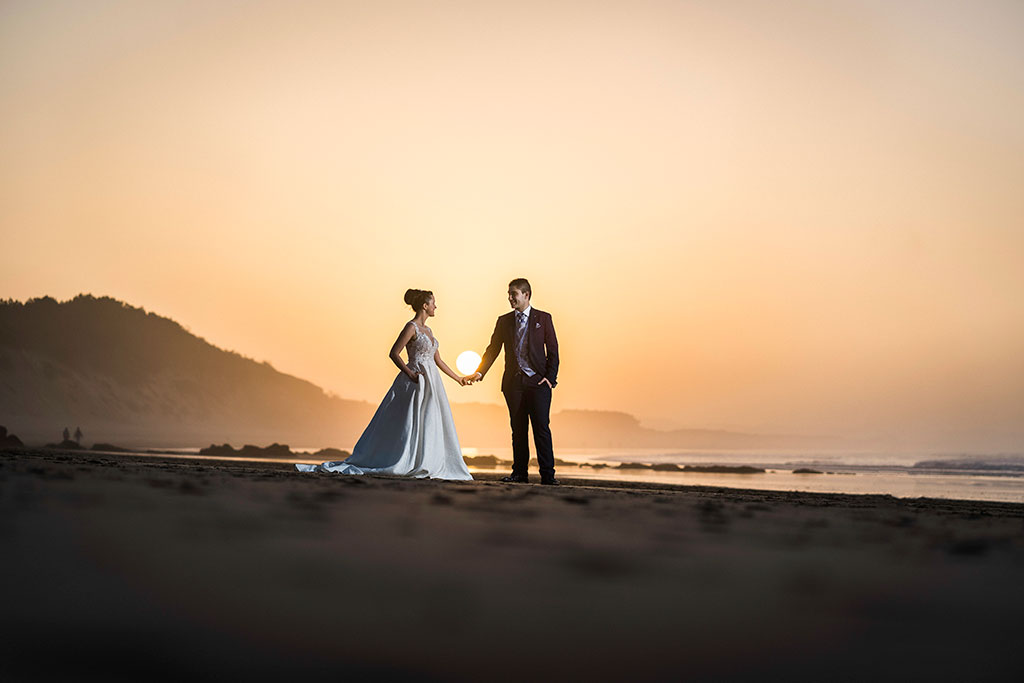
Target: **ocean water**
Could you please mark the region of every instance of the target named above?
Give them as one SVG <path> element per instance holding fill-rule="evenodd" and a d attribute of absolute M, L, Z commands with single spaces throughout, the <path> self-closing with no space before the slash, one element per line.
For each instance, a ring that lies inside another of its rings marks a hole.
<path fill-rule="evenodd" d="M 915 452 L 894 453 L 890 452 L 715 451 L 648 449 L 558 449 L 555 457 L 568 462 L 608 465 L 602 469 L 560 466 L 555 474 L 571 477 L 769 490 L 891 495 L 906 498 L 922 497 L 1024 503 L 1024 453 L 981 454 Z M 748 474 L 657 471 L 648 469 L 618 469 L 621 463 L 694 465 L 750 466 L 764 469 L 764 473 Z M 511 449 L 468 449 L 463 449 L 466 456 L 489 454 L 507 460 L 511 460 Z M 794 474 L 793 469 L 815 469 L 822 474 Z"/>

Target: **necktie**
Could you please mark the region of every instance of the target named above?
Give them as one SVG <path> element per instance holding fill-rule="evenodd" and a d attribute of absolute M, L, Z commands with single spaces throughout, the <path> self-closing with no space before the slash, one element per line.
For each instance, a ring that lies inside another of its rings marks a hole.
<path fill-rule="evenodd" d="M 526 318 L 525 313 L 517 310 L 517 328 L 515 341 L 516 347 L 516 354 L 521 367 L 525 364 L 524 350 L 523 346 L 525 338 L 526 326 Z"/>

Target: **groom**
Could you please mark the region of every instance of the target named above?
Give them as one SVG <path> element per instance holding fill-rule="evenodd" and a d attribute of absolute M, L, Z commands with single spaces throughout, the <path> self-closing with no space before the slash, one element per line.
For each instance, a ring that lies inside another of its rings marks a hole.
<path fill-rule="evenodd" d="M 516 278 L 509 283 L 508 299 L 513 311 L 498 318 L 491 340 L 476 372 L 469 378 L 474 381 L 481 380 L 496 359 L 503 345 L 505 349 L 505 367 L 501 388 L 506 400 L 510 416 L 513 448 L 513 469 L 511 475 L 504 477 L 501 481 L 526 483 L 528 479 L 529 446 L 528 441 L 528 425 L 532 424 L 542 485 L 556 485 L 553 450 L 549 419 L 552 390 L 556 383 L 559 360 L 557 339 L 550 314 L 533 308 L 530 304 L 532 292 L 529 282 L 524 278 Z"/>

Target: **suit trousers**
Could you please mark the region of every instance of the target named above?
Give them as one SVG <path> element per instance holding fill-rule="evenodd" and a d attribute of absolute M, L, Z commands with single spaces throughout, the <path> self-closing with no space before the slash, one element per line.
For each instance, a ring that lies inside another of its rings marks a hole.
<path fill-rule="evenodd" d="M 545 384 L 537 386 L 538 377 L 530 377 L 518 372 L 504 394 L 509 411 L 512 435 L 513 457 L 513 475 L 527 477 L 530 454 L 528 434 L 528 427 L 532 426 L 539 468 L 542 479 L 554 478 L 554 460 L 552 438 L 549 424 L 552 389 Z"/>

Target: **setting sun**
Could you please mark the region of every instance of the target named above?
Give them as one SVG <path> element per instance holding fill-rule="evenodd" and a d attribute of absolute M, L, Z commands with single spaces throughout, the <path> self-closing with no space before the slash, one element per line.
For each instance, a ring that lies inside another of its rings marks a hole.
<path fill-rule="evenodd" d="M 481 359 L 479 355 L 473 351 L 464 351 L 457 357 L 456 364 L 458 371 L 464 375 L 468 375 L 475 372 L 480 363 Z"/>

